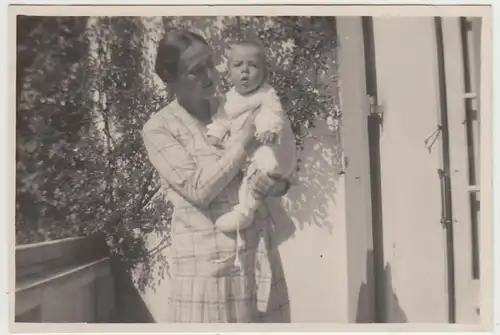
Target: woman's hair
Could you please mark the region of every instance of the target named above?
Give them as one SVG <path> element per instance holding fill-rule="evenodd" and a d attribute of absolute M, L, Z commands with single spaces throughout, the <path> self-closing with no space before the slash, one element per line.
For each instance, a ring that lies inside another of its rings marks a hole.
<path fill-rule="evenodd" d="M 196 43 L 200 43 L 208 45 L 207 41 L 202 36 L 185 30 L 178 30 L 176 31 L 168 32 L 160 41 L 157 50 L 157 54 L 155 64 L 155 71 L 162 81 L 169 83 L 176 81 L 178 78 L 179 72 L 180 58 L 183 52 L 193 44 Z"/>

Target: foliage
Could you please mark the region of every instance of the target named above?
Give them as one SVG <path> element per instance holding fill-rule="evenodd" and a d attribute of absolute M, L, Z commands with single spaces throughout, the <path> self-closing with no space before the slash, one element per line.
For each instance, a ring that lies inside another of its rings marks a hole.
<path fill-rule="evenodd" d="M 89 90 L 86 79 L 87 69 L 84 59 L 87 45 L 84 35 L 86 19 L 67 17 L 47 18 L 21 17 L 18 22 L 17 115 L 16 152 L 17 169 L 16 180 L 16 235 L 18 243 L 29 242 L 83 234 L 85 229 L 73 215 L 73 207 L 77 201 L 68 198 L 75 194 L 74 190 L 87 181 L 82 173 L 90 162 L 82 161 L 78 149 L 86 144 L 85 133 L 88 128 L 90 115 L 86 112 L 91 106 L 85 96 Z M 59 220 L 61 224 L 53 224 Z"/>
<path fill-rule="evenodd" d="M 146 206 L 159 188 L 153 170 L 148 164 L 139 131 L 141 126 L 152 112 L 160 107 L 161 99 L 150 92 L 147 79 L 142 77 L 142 30 L 137 18 L 101 18 L 94 27 L 90 27 L 88 18 L 38 18 L 24 17 L 19 20 L 36 21 L 32 30 L 19 37 L 18 53 L 31 52 L 32 61 L 19 71 L 21 85 L 17 107 L 17 172 L 16 223 L 18 244 L 76 235 L 83 235 L 99 232 L 118 236 L 118 232 L 134 228 L 154 214 L 145 215 Z M 91 43 L 97 46 L 97 52 L 91 53 Z"/>
<path fill-rule="evenodd" d="M 73 236 L 105 234 L 115 254 L 130 271 L 138 261 L 145 261 L 146 270 L 139 283 L 143 288 L 151 278 L 154 261 L 164 262 L 157 249 L 169 244 L 168 229 L 173 208 L 161 195 L 158 175 L 149 164 L 139 131 L 151 114 L 167 103 L 165 89 L 154 75 L 152 51 L 158 38 L 166 30 L 183 26 L 202 33 L 214 47 L 221 74 L 221 90 L 226 91 L 230 85 L 225 74 L 225 50 L 230 42 L 241 38 L 248 33 L 259 37 L 270 52 L 271 84 L 276 88 L 293 123 L 299 150 L 307 134 L 307 128 L 313 127 L 317 119 L 339 119 L 336 99 L 335 30 L 331 18 L 285 17 L 166 18 L 114 17 L 34 17 L 20 16 L 18 20 L 17 70 L 16 199 L 16 243 L 23 244 Z M 156 247 L 148 246 L 144 236 L 153 231 L 161 235 L 161 243 Z"/>

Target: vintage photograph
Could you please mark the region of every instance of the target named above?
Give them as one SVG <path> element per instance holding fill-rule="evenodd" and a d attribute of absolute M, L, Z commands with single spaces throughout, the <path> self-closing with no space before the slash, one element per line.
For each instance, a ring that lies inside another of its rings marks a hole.
<path fill-rule="evenodd" d="M 481 93 L 484 25 L 481 16 L 319 16 L 184 16 L 53 16 L 40 13 L 16 15 L 15 42 L 16 183 L 15 196 L 15 323 L 397 323 L 479 325 L 489 306 L 482 303 L 484 276 L 491 276 L 491 264 L 484 264 L 481 230 L 492 223 L 481 216 Z"/>

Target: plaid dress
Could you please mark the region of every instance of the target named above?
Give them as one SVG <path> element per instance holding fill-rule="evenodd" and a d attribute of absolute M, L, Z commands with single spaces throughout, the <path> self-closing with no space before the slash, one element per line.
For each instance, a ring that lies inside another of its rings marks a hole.
<path fill-rule="evenodd" d="M 236 233 L 223 233 L 214 226 L 215 219 L 228 212 L 238 201 L 238 191 L 242 176 L 241 168 L 246 158 L 242 148 L 234 147 L 223 151 L 212 146 L 206 141 L 206 126 L 187 113 L 178 102 L 174 101 L 151 117 L 144 127 L 142 135 L 151 162 L 160 174 L 167 198 L 175 205 L 172 220 L 171 292 L 168 302 L 168 319 L 174 323 L 283 322 L 290 322 L 288 293 L 280 258 L 272 231 L 274 224 L 272 209 L 268 202 L 257 212 L 254 224 L 241 232 L 242 242 L 240 254 L 242 269 L 235 269 L 233 261 L 236 248 Z"/>

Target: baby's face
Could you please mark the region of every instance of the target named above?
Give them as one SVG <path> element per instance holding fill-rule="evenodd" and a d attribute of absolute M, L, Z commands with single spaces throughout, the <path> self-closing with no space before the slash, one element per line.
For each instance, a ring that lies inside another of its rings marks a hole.
<path fill-rule="evenodd" d="M 229 72 L 231 80 L 237 92 L 244 95 L 251 93 L 261 86 L 264 79 L 264 66 L 262 57 L 258 48 L 254 46 L 244 45 L 246 46 L 235 46 L 232 51 L 229 61 Z"/>

